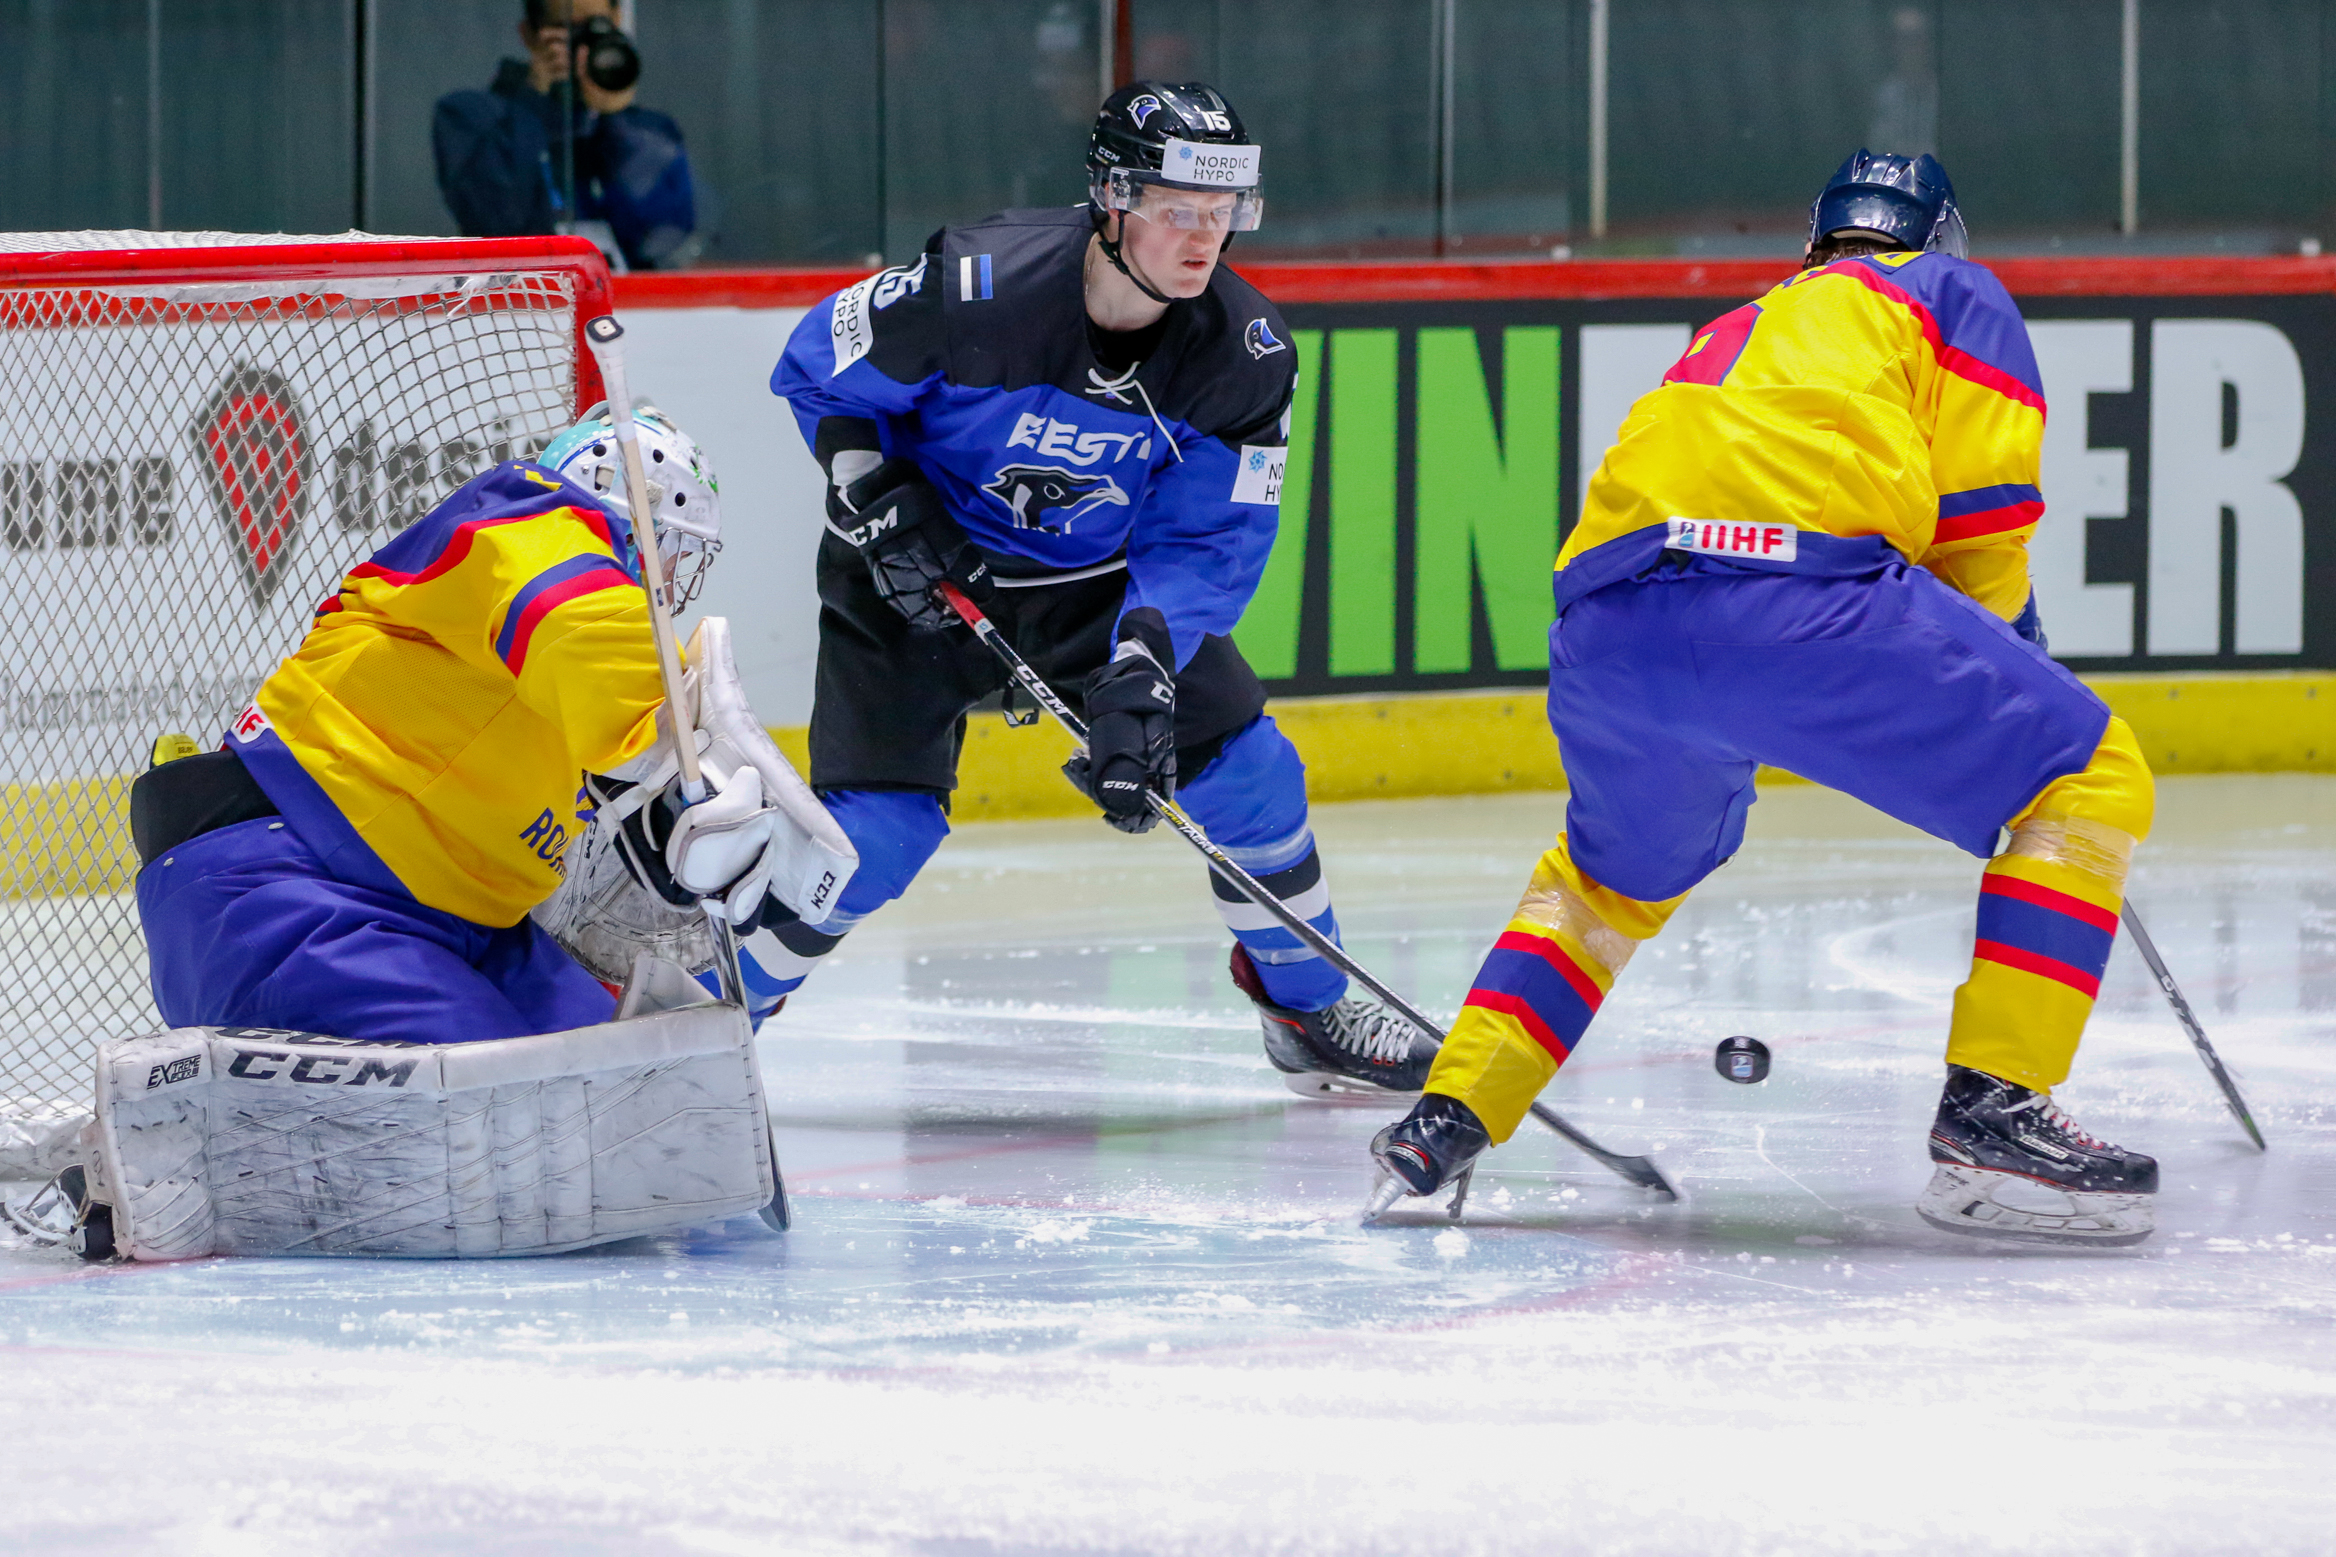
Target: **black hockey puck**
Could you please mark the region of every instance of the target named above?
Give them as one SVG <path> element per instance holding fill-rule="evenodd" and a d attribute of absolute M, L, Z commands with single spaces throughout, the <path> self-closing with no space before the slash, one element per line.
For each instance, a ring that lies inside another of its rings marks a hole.
<path fill-rule="evenodd" d="M 1714 1067 L 1722 1077 L 1733 1083 L 1749 1085 L 1763 1081 L 1769 1073 L 1771 1057 L 1768 1047 L 1756 1038 L 1741 1035 L 1728 1037 L 1715 1048 Z"/>

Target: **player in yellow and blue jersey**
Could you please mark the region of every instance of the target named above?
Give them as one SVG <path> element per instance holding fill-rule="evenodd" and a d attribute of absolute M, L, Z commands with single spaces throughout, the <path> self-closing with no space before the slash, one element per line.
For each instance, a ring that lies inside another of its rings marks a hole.
<path fill-rule="evenodd" d="M 264 683 L 217 751 L 159 764 L 133 787 L 132 823 L 143 865 L 136 883 L 157 1005 L 171 1025 L 256 1026 L 372 1040 L 448 1042 L 558 1031 L 611 1019 L 615 997 L 527 916 L 560 883 L 566 846 L 593 810 L 584 777 L 628 771 L 656 748 L 664 693 L 610 419 L 597 409 L 531 461 L 505 462 L 477 476 L 347 574 L 298 648 Z M 668 898 L 722 896 L 758 913 L 772 819 L 751 782 L 692 806 L 641 806 L 639 866 Z M 694 443 L 651 408 L 634 413 L 677 611 L 720 544 L 717 486 Z"/>
<path fill-rule="evenodd" d="M 1937 161 L 1858 152 L 1815 201 L 1805 268 L 1764 297 L 1712 323 L 1626 419 L 1557 561 L 1549 707 L 1571 786 L 1566 825 L 1480 971 L 1413 1113 L 1373 1142 L 1380 1167 L 1416 1195 L 1453 1181 L 1490 1143 L 1505 1140 L 1577 1044 L 1638 943 L 1656 935 L 1690 889 L 1739 848 L 1758 764 L 1769 763 L 1838 789 L 1990 861 L 1982 881 L 1973 969 L 1956 996 L 1946 1052 L 1948 1078 L 1929 1144 L 1937 1169 L 1918 1209 L 1937 1226 L 2085 1243 L 2133 1243 L 2151 1230 L 2156 1163 L 2082 1134 L 2049 1101 L 2070 1067 L 2109 955 L 2130 854 L 2152 823 L 2152 779 L 2129 729 L 2047 653 L 2029 582 L 2025 547 L 2044 506 L 2038 483 L 2045 397 L 2023 320 L 1999 281 L 1967 258 L 1951 185 Z M 2012 1203 L 2022 1182 L 2050 1187 L 2047 1208 Z"/>

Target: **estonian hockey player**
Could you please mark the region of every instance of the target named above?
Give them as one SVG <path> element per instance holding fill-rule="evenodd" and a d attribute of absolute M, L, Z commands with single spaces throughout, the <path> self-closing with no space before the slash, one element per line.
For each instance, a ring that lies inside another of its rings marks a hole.
<path fill-rule="evenodd" d="M 701 624 L 684 683 L 710 794 L 685 805 L 613 421 L 597 408 L 532 461 L 506 462 L 477 477 L 353 569 L 213 753 L 167 737 L 131 794 L 138 900 L 156 1002 L 172 1031 L 100 1047 L 97 1117 L 58 1186 L 80 1252 L 164 1259 L 211 1253 L 512 1254 L 581 1246 L 756 1210 L 785 1224 L 744 1014 L 712 1003 L 672 964 L 634 956 L 626 1004 L 528 916 L 560 883 L 569 841 L 596 809 L 623 818 L 610 835 L 658 907 L 713 900 L 739 925 L 821 911 L 851 870 L 849 846 L 743 707 L 719 618 Z M 687 602 L 720 540 L 716 484 L 692 440 L 646 406 L 633 413 L 673 611 Z"/>
<path fill-rule="evenodd" d="M 1300 758 L 1263 709 L 1262 687 L 1227 635 L 1249 602 L 1273 542 L 1295 364 L 1273 305 L 1219 263 L 1231 235 L 1259 223 L 1259 154 L 1230 105 L 1209 86 L 1140 82 L 1110 95 L 1090 139 L 1086 205 L 1012 212 L 934 234 L 916 264 L 882 272 L 811 310 L 772 375 L 829 478 L 829 528 L 818 553 L 821 637 L 810 739 L 812 784 L 856 845 L 862 866 L 827 925 L 785 925 L 751 942 L 764 1001 L 782 1000 L 853 925 L 903 892 L 942 840 L 967 711 L 1006 680 L 996 661 L 931 593 L 945 579 L 979 600 L 1015 646 L 1090 718 L 1093 753 L 1065 770 L 1120 830 L 1152 826 L 1142 788 L 1176 797 L 1231 855 L 1326 933 L 1338 933 L 1307 818 Z M 1417 1091 L 1433 1047 L 1384 1007 L 1346 996 L 1346 978 L 1213 877 L 1217 906 L 1236 939 L 1232 976 L 1263 1011 L 1267 1055 L 1296 1091 Z"/>
<path fill-rule="evenodd" d="M 1945 1086 L 1929 1141 L 1936 1169 L 1917 1209 L 1941 1228 L 2095 1244 L 2134 1243 L 2152 1230 L 2156 1162 L 2086 1136 L 2048 1095 L 2067 1075 L 2111 949 L 2130 855 L 2152 823 L 2153 783 L 2130 730 L 2045 652 L 2024 550 L 2044 505 L 2037 484 L 2045 402 L 2021 315 L 1991 273 L 1967 260 L 1950 182 L 1936 160 L 1859 153 L 1845 163 L 1815 202 L 1805 268 L 1766 296 L 1701 330 L 1659 388 L 1633 406 L 1557 561 L 1549 711 L 1572 784 L 1566 826 L 1480 970 L 1417 1107 L 1373 1142 L 1383 1187 L 1429 1194 L 1510 1133 L 1579 1040 L 1637 944 L 1656 934 L 1690 889 L 1739 847 L 1758 763 L 1771 763 L 1847 793 L 1985 859 L 1973 969 L 1954 999 Z"/>

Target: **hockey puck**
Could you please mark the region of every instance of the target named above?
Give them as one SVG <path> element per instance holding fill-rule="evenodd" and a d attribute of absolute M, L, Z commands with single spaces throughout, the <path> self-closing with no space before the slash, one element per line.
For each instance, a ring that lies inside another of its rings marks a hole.
<path fill-rule="evenodd" d="M 1715 1048 L 1714 1067 L 1724 1079 L 1737 1084 L 1750 1085 L 1763 1081 L 1769 1073 L 1771 1057 L 1768 1047 L 1756 1038 L 1741 1035 L 1728 1037 Z"/>

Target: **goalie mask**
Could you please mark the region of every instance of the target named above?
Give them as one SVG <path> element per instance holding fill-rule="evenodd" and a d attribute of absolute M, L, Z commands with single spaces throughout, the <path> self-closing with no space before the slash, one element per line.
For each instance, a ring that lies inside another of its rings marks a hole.
<path fill-rule="evenodd" d="M 699 593 L 714 555 L 721 549 L 718 482 L 701 448 L 662 412 L 642 402 L 633 411 L 647 497 L 655 508 L 655 526 L 669 587 L 668 609 L 677 616 Z M 608 509 L 630 521 L 632 516 L 612 418 L 604 401 L 550 443 L 535 462 L 596 495 Z"/>

